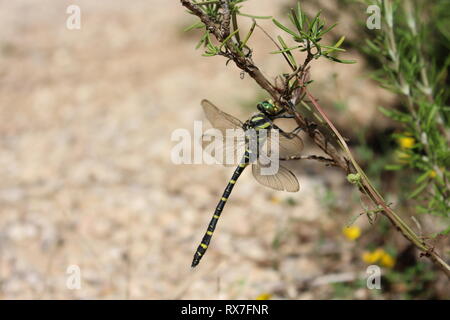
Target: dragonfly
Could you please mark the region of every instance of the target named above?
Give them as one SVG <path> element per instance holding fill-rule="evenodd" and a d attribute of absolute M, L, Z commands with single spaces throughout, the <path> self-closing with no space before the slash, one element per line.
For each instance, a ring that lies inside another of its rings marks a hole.
<path fill-rule="evenodd" d="M 244 123 L 233 116 L 222 111 L 208 100 L 204 99 L 201 103 L 206 117 L 214 128 L 222 133 L 221 149 L 223 150 L 223 155 L 227 155 L 231 152 L 236 153 L 243 149 L 243 154 L 237 164 L 234 173 L 229 181 L 215 210 L 205 233 L 193 257 L 192 268 L 197 266 L 207 250 L 225 205 L 238 179 L 246 168 L 251 165 L 253 175 L 257 182 L 264 186 L 277 190 L 291 192 L 297 192 L 299 188 L 299 183 L 295 175 L 288 169 L 281 165 L 273 166 L 276 170 L 270 170 L 273 158 L 261 157 L 263 148 L 268 149 L 267 153 L 270 155 L 272 149 L 276 150 L 280 159 L 284 160 L 299 156 L 304 146 L 302 139 L 297 135 L 299 128 L 289 132 L 285 132 L 274 123 L 274 119 L 287 118 L 293 118 L 293 116 L 286 113 L 284 108 L 278 106 L 271 100 L 263 101 L 257 104 L 258 112 L 254 114 Z M 230 128 L 242 133 L 233 138 L 236 143 L 230 144 L 227 140 L 227 132 Z M 203 145 L 205 150 L 204 142 L 209 139 L 203 138 Z M 249 135 L 249 132 L 255 133 Z"/>

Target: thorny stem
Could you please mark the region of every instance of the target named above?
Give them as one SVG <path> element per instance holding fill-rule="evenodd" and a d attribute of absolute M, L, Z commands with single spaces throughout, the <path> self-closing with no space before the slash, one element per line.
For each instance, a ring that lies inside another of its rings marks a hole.
<path fill-rule="evenodd" d="M 268 79 L 264 76 L 253 62 L 250 57 L 243 57 L 236 51 L 234 47 L 227 42 L 226 45 L 229 51 L 228 58 L 232 60 L 242 70 L 250 75 L 258 84 L 262 89 L 266 90 L 275 101 L 281 105 L 290 106 L 287 111 L 294 114 L 296 122 L 304 131 L 308 133 L 316 145 L 330 157 L 330 162 L 344 170 L 346 174 L 353 173 L 359 173 L 361 176 L 361 184 L 360 191 L 368 195 L 372 201 L 378 206 L 383 209 L 383 213 L 398 231 L 409 241 L 444 272 L 450 280 L 450 267 L 435 251 L 433 247 L 428 244 L 422 239 L 392 210 L 379 193 L 373 186 L 363 170 L 358 165 L 344 139 L 326 115 L 314 97 L 304 87 L 304 91 L 316 109 L 321 115 L 336 135 L 346 156 L 342 156 L 318 128 L 318 126 L 304 117 L 292 107 L 292 97 L 282 95 Z M 195 4 L 188 0 L 180 0 L 182 5 L 188 9 L 199 18 L 205 25 L 208 30 L 215 36 L 218 41 L 222 43 L 226 36 L 224 32 L 223 27 L 219 29 L 209 17 Z M 308 58 L 305 61 L 304 66 L 295 71 L 293 77 L 296 77 L 301 85 L 307 71 L 305 63 L 309 63 Z M 225 13 L 226 9 L 223 5 L 222 8 Z M 228 1 L 221 1 L 222 4 Z"/>
<path fill-rule="evenodd" d="M 221 25 L 221 31 L 224 38 L 228 37 L 230 33 L 230 25 L 231 17 L 228 2 L 228 0 L 220 0 L 221 5 L 223 9 L 223 17 Z"/>
<path fill-rule="evenodd" d="M 237 66 L 242 70 L 246 72 L 263 88 L 277 101 L 279 101 L 281 96 L 274 86 L 261 72 L 256 65 L 252 61 L 251 57 L 245 56 L 240 55 L 236 50 L 231 41 L 230 41 L 225 44 L 230 53 L 229 58 L 234 61 Z M 225 40 L 226 36 L 214 23 L 200 8 L 200 7 L 188 0 L 180 0 L 183 6 L 190 10 L 194 14 L 204 23 L 206 27 L 215 37 L 219 42 L 223 43 L 223 40 Z"/>

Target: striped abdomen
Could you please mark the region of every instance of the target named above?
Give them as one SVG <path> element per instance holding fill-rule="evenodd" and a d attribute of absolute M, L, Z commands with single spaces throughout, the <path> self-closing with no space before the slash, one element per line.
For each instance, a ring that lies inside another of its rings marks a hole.
<path fill-rule="evenodd" d="M 192 267 L 197 266 L 205 253 L 208 247 L 217 223 L 219 218 L 236 182 L 246 167 L 250 164 L 249 161 L 250 157 L 249 150 L 246 150 L 243 158 L 238 166 L 234 172 L 232 177 L 223 193 L 222 197 L 217 206 L 213 216 L 210 222 L 206 232 L 200 244 L 197 249 L 192 262 Z"/>

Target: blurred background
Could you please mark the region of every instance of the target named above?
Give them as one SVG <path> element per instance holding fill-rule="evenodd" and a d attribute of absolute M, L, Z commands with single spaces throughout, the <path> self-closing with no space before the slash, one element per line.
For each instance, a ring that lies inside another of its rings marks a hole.
<path fill-rule="evenodd" d="M 31 1 L 0 1 L 0 299 L 375 299 L 450 298 L 448 280 L 422 257 L 380 216 L 372 225 L 364 215 L 346 228 L 362 210 L 359 194 L 341 171 L 313 162 L 293 163 L 289 165 L 300 180 L 300 192 L 293 194 L 273 191 L 257 184 L 248 172 L 243 174 L 230 197 L 207 254 L 195 270 L 190 267 L 192 257 L 233 169 L 215 165 L 175 165 L 171 162 L 172 132 L 181 127 L 193 132 L 193 120 L 205 120 L 199 102 L 206 97 L 227 112 L 245 120 L 253 111 L 255 103 L 267 97 L 249 77 L 241 78 L 239 69 L 219 57 L 207 58 L 194 49 L 200 33 L 182 31 L 197 20 L 186 13 L 179 1 L 110 0 L 106 2 L 53 0 Z M 345 59 L 356 59 L 358 64 L 346 65 L 319 60 L 312 64 L 312 90 L 345 136 L 349 138 L 358 158 L 386 196 L 411 225 L 416 226 L 410 216 L 414 207 L 397 193 L 405 186 L 403 177 L 383 169 L 396 145 L 389 137 L 399 126 L 378 111 L 377 106 L 395 107 L 398 102 L 395 96 L 370 79 L 371 60 L 359 51 L 364 33 L 365 7 L 350 1 L 303 1 L 305 12 L 315 14 L 320 8 L 329 24 L 340 22 L 329 39 L 347 36 Z M 261 31 L 257 29 L 251 44 L 255 61 L 269 79 L 288 69 L 280 56 L 268 54 L 275 48 Z M 274 16 L 286 22 L 286 12 L 296 1 L 253 0 L 246 3 L 244 12 Z M 369 290 L 366 286 L 366 267 L 377 263 L 383 271 L 382 290 Z M 72 4 L 81 7 L 81 29 L 66 29 L 67 7 Z M 426 234 L 442 230 L 441 222 L 430 217 L 419 217 L 422 232 Z M 71 266 L 80 267 L 82 288 L 70 288 Z M 281 33 L 270 20 L 260 20 L 260 24 L 273 36 Z M 305 154 L 320 154 L 305 137 Z M 435 244 L 443 252 L 449 252 L 449 241 Z"/>

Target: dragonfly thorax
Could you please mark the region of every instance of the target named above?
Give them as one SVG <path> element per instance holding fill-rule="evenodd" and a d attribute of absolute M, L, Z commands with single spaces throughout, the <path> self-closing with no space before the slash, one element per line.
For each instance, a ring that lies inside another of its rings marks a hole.
<path fill-rule="evenodd" d="M 272 126 L 272 122 L 269 117 L 268 117 L 263 113 L 258 113 L 254 115 L 251 118 L 245 122 L 243 127 L 244 131 L 246 131 L 250 129 L 254 129 L 256 131 L 263 130 L 261 129 L 270 130 Z"/>

